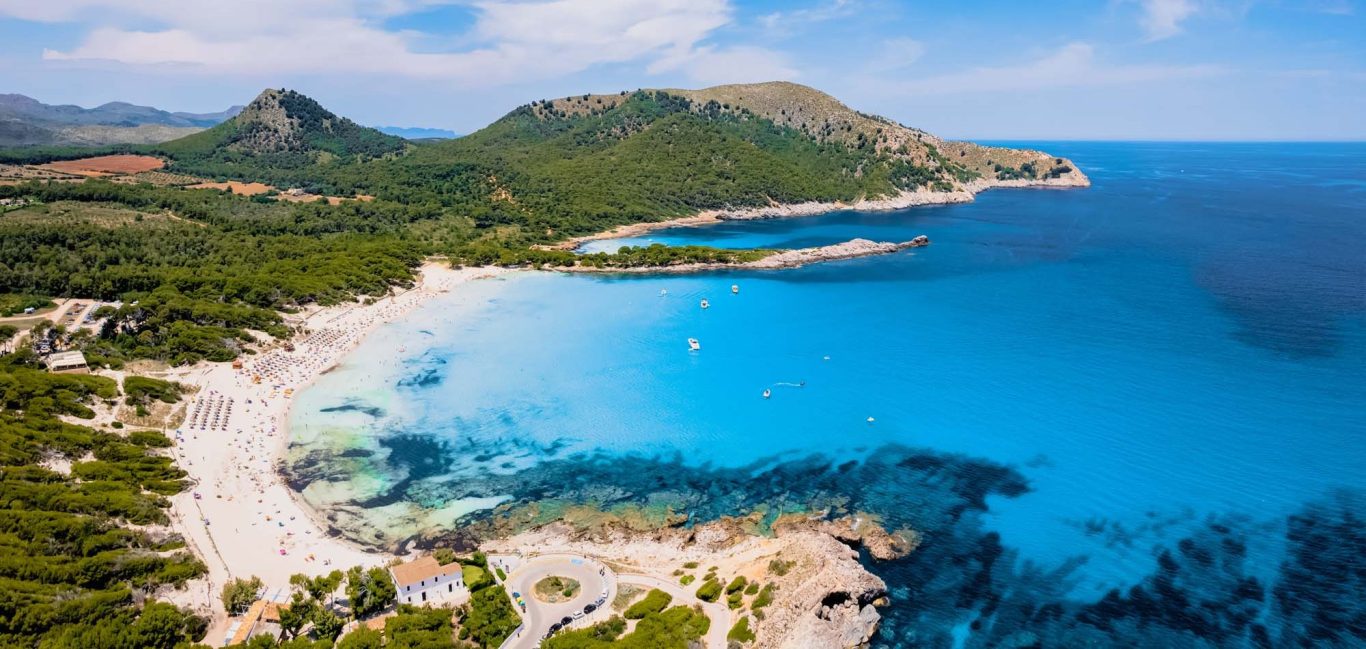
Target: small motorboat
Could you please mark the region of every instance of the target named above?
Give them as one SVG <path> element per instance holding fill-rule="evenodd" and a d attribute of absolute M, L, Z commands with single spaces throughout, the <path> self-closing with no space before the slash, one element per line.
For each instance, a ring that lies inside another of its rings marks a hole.
<path fill-rule="evenodd" d="M 702 299 L 700 302 L 700 308 L 705 309 L 709 308 L 709 301 L 706 299 Z"/>
<path fill-rule="evenodd" d="M 763 398 L 768 399 L 771 397 L 771 389 L 765 389 L 763 392 Z"/>
<path fill-rule="evenodd" d="M 871 416 L 869 416 L 866 421 L 870 424 L 874 423 L 875 419 Z"/>
<path fill-rule="evenodd" d="M 689 338 L 688 343 L 690 350 L 695 351 L 700 350 L 700 344 L 697 338 Z"/>
<path fill-rule="evenodd" d="M 739 288 L 738 284 L 734 284 L 731 286 L 731 290 L 732 294 L 738 294 L 740 289 Z"/>
<path fill-rule="evenodd" d="M 668 292 L 667 289 L 661 289 L 659 294 L 661 297 L 666 296 Z"/>

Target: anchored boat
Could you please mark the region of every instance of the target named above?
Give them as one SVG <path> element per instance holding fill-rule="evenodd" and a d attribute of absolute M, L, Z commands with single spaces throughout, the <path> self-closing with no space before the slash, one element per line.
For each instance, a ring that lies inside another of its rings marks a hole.
<path fill-rule="evenodd" d="M 700 344 L 697 338 L 689 338 L 688 343 L 690 350 L 695 351 L 700 350 Z"/>

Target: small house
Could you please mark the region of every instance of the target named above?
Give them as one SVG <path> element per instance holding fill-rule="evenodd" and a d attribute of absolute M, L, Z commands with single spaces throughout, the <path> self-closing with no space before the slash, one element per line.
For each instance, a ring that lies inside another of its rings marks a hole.
<path fill-rule="evenodd" d="M 442 565 L 432 556 L 428 555 L 413 561 L 391 567 L 390 572 L 397 587 L 398 602 L 419 605 L 426 603 L 439 603 L 459 599 L 463 600 L 467 593 L 463 579 L 462 566 L 457 563 Z"/>
<path fill-rule="evenodd" d="M 45 358 L 45 363 L 49 371 L 55 373 L 88 373 L 88 368 L 86 360 L 82 352 L 78 351 L 65 351 L 51 354 Z"/>

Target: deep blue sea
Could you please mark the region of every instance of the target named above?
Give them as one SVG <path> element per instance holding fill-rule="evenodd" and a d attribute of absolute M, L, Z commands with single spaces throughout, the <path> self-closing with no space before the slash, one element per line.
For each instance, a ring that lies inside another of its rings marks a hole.
<path fill-rule="evenodd" d="M 603 505 L 672 506 L 699 519 L 759 509 L 866 511 L 923 534 L 922 548 L 902 562 L 868 563 L 894 595 L 878 642 L 883 646 L 1229 646 L 1361 646 L 1366 643 L 1366 365 L 1366 144 L 1056 143 L 1027 144 L 1073 160 L 1094 182 L 1087 190 L 990 190 L 972 204 L 724 224 L 660 231 L 642 239 L 593 243 L 592 250 L 652 242 L 740 247 L 806 247 L 862 237 L 896 242 L 928 234 L 930 247 L 791 270 L 674 276 L 596 277 L 525 273 L 455 291 L 368 340 L 348 362 L 303 393 L 295 410 L 295 471 L 308 499 L 404 536 L 503 501 L 586 500 Z"/>

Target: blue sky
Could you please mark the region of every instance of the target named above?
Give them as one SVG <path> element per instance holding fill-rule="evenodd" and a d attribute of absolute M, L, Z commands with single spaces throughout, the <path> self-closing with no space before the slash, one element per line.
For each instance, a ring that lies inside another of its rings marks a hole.
<path fill-rule="evenodd" d="M 248 101 L 265 86 L 300 89 L 335 111 L 367 124 L 439 127 L 469 133 L 525 102 L 541 98 L 646 87 L 698 87 L 723 83 L 786 79 L 823 89 L 854 107 L 950 137 L 989 139 L 1128 139 L 1285 140 L 1366 139 L 1366 18 L 1362 0 L 1107 0 L 1050 2 L 838 0 L 303 0 L 0 0 L 0 92 L 19 92 L 50 102 L 90 106 L 116 99 L 174 110 L 213 111 Z"/>

